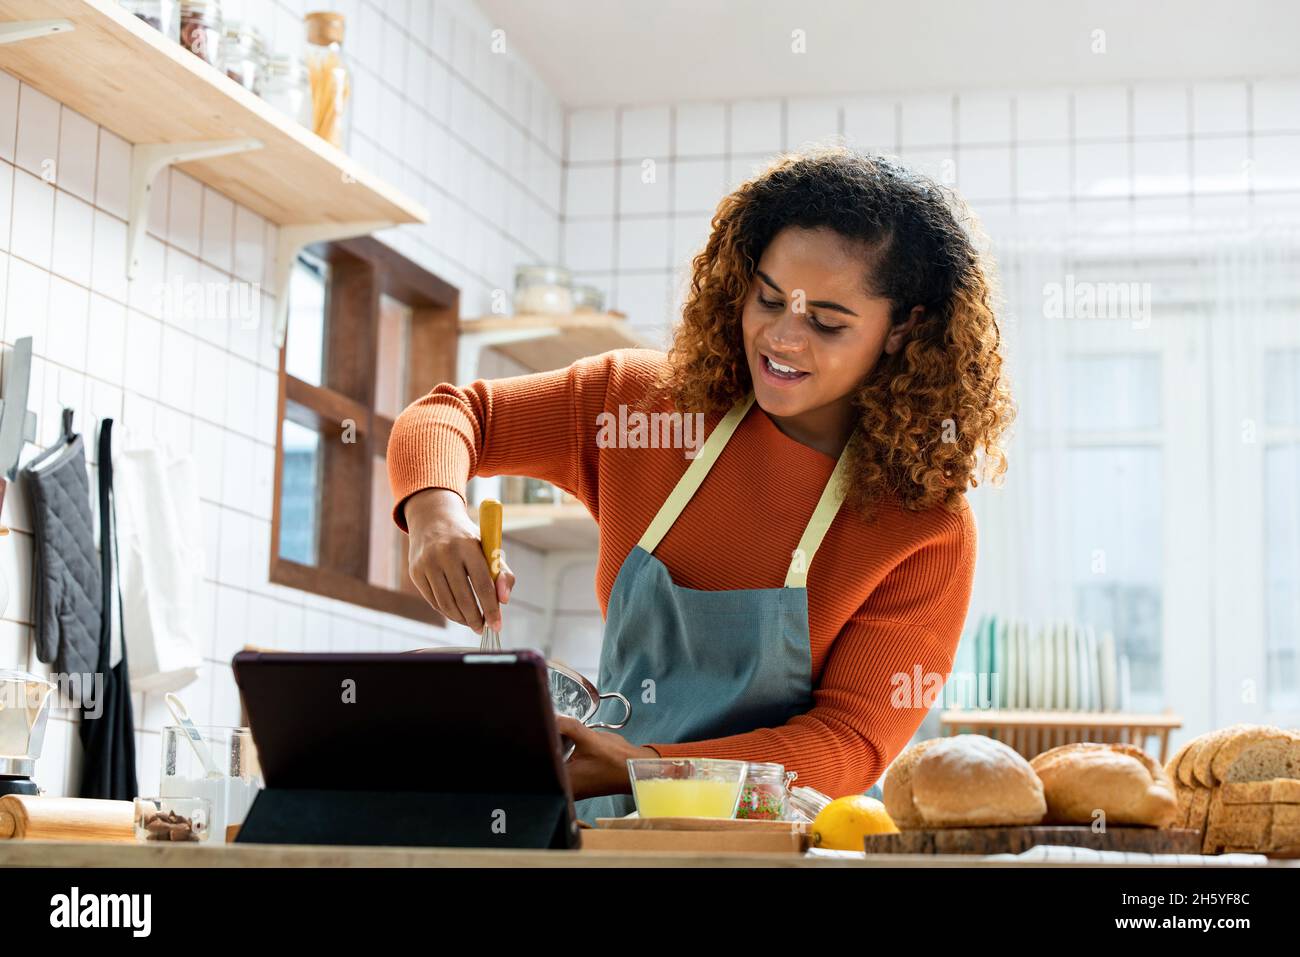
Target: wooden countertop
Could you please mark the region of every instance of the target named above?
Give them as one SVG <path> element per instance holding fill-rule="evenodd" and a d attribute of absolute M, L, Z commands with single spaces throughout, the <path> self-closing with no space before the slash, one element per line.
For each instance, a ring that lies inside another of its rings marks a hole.
<path fill-rule="evenodd" d="M 88 842 L 16 840 L 0 842 L 0 867 L 137 868 L 164 867 L 417 867 L 488 868 L 579 867 L 772 867 L 815 868 L 923 867 L 1133 867 L 1149 865 L 1080 864 L 975 860 L 963 855 L 872 855 L 859 860 L 818 858 L 787 854 L 662 853 L 609 851 L 568 851 L 385 847 L 355 847 L 221 844 L 208 847 Z M 1274 860 L 1265 866 L 1300 868 L 1300 860 Z"/>

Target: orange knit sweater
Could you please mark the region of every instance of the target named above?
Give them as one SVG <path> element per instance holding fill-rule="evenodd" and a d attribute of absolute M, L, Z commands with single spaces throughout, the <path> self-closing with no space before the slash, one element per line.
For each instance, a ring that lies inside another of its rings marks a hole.
<path fill-rule="evenodd" d="M 664 756 L 702 756 L 779 763 L 799 773 L 798 781 L 835 797 L 865 791 L 904 747 L 927 712 L 921 701 L 952 668 L 971 590 L 977 534 L 970 507 L 909 512 L 887 499 L 869 524 L 847 506 L 840 509 L 810 567 L 807 581 L 813 706 L 784 725 L 710 740 L 648 744 Z M 467 479 L 474 475 L 523 475 L 548 481 L 579 497 L 601 529 L 595 586 L 603 615 L 618 569 L 690 462 L 680 448 L 620 448 L 596 441 L 600 413 L 641 406 L 666 357 L 652 350 L 619 350 L 577 361 L 567 369 L 453 386 L 441 384 L 401 413 L 391 434 L 387 462 L 400 526 L 404 499 L 425 488 L 440 487 L 465 495 Z M 705 590 L 781 587 L 793 552 L 836 461 L 786 436 L 757 405 L 744 418 L 714 467 L 655 552 L 678 585 Z M 711 432 L 721 414 L 705 418 L 705 433 Z"/>

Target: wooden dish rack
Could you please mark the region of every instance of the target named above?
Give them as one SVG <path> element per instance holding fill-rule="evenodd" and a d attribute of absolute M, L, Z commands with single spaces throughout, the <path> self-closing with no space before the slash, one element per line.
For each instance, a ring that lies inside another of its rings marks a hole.
<path fill-rule="evenodd" d="M 947 735 L 968 732 L 982 734 L 1003 742 L 1028 759 L 1054 747 L 1075 742 L 1123 743 L 1145 749 L 1149 737 L 1158 738 L 1158 760 L 1162 765 L 1167 759 L 1170 732 L 1182 727 L 1182 717 L 1171 712 L 1152 714 L 1109 712 L 984 709 L 980 710 L 951 710 L 942 712 L 940 717 L 941 733 Z"/>

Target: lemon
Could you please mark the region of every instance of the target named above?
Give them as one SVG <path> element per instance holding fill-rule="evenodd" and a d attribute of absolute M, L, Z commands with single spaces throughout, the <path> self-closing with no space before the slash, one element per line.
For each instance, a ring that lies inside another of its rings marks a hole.
<path fill-rule="evenodd" d="M 819 812 L 811 826 L 811 841 L 813 846 L 830 849 L 860 851 L 864 850 L 864 837 L 871 834 L 898 833 L 898 829 L 880 800 L 860 794 L 834 799 Z"/>

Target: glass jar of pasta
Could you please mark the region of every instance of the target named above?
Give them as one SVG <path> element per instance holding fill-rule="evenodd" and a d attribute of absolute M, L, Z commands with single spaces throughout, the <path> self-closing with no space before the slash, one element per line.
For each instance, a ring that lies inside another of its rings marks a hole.
<path fill-rule="evenodd" d="M 312 93 L 313 130 L 323 138 L 342 149 L 347 150 L 350 130 L 350 104 L 352 97 L 352 75 L 342 50 L 345 22 L 343 14 L 323 11 L 306 14 L 305 18 L 307 37 L 305 57 Z"/>

